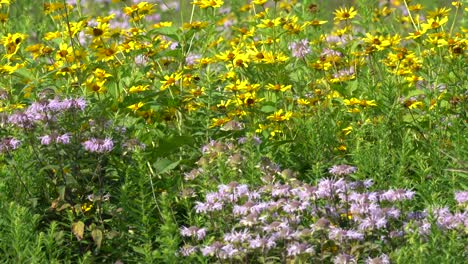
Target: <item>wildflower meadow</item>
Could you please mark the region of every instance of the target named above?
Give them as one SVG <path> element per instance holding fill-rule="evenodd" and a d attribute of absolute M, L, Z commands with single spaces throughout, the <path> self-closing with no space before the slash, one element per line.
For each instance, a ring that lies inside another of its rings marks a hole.
<path fill-rule="evenodd" d="M 299 263 L 357 263 L 376 264 L 399 263 L 466 263 L 468 256 L 468 85 L 467 1 L 393 0 L 146 0 L 0 0 L 0 263 Z"/>

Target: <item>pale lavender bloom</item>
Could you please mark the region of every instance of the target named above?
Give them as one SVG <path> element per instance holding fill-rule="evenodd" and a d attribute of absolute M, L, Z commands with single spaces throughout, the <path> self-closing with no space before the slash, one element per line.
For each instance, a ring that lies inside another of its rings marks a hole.
<path fill-rule="evenodd" d="M 388 256 L 386 254 L 382 254 L 381 256 L 374 258 L 370 258 L 370 257 L 366 260 L 366 264 L 390 264 L 390 260 Z"/>
<path fill-rule="evenodd" d="M 225 242 L 234 243 L 241 243 L 245 242 L 250 239 L 251 239 L 251 235 L 247 229 L 245 229 L 241 231 L 233 231 L 230 233 L 228 233 L 224 234 L 224 240 Z"/>
<path fill-rule="evenodd" d="M 40 136 L 41 144 L 44 145 L 49 145 L 52 141 L 52 137 L 49 135 L 45 135 L 41 137 Z"/>
<path fill-rule="evenodd" d="M 219 257 L 222 259 L 232 258 L 236 256 L 240 253 L 239 249 L 235 248 L 232 244 L 226 244 L 226 245 L 222 247 L 220 252 L 219 253 Z"/>
<path fill-rule="evenodd" d="M 361 233 L 357 231 L 353 230 L 347 230 L 346 236 L 348 239 L 355 240 L 364 240 L 364 234 Z"/>
<path fill-rule="evenodd" d="M 180 232 L 182 236 L 189 237 L 195 237 L 199 240 L 203 240 L 206 235 L 206 229 L 204 228 L 199 228 L 195 226 L 187 227 L 184 226 L 180 228 Z"/>
<path fill-rule="evenodd" d="M 333 258 L 333 263 L 336 264 L 352 264 L 357 263 L 357 262 L 353 256 L 343 253 L 341 253 Z"/>
<path fill-rule="evenodd" d="M 57 136 L 56 139 L 56 143 L 63 144 L 69 144 L 70 142 L 70 138 L 71 138 L 69 133 L 65 133 L 65 134 Z"/>
<path fill-rule="evenodd" d="M 295 242 L 291 244 L 290 243 L 287 249 L 287 255 L 290 256 L 295 256 L 300 255 L 305 253 L 309 254 L 313 254 L 314 252 L 314 250 L 312 246 L 307 243 L 301 243 Z"/>
<path fill-rule="evenodd" d="M 216 241 L 209 245 L 202 248 L 201 249 L 202 255 L 205 256 L 211 256 L 215 254 L 218 254 L 220 250 L 223 246 L 222 242 Z"/>
<path fill-rule="evenodd" d="M 423 212 L 414 211 L 416 212 L 410 212 L 407 214 L 407 218 L 410 220 L 421 220 L 426 218 L 428 214 L 427 213 L 426 211 L 421 211 Z"/>
<path fill-rule="evenodd" d="M 21 143 L 19 140 L 12 137 L 6 137 L 8 138 L 3 138 L 0 142 L 0 153 L 7 152 L 18 148 L 21 144 Z"/>
<path fill-rule="evenodd" d="M 246 216 L 241 219 L 240 218 L 239 224 L 242 226 L 246 226 L 251 227 L 259 223 L 259 218 L 258 214 L 254 213 L 252 213 Z"/>
<path fill-rule="evenodd" d="M 329 231 L 328 237 L 329 239 L 337 241 L 341 243 L 346 237 L 347 231 L 340 228 L 338 228 L 332 227 Z"/>
<path fill-rule="evenodd" d="M 356 172 L 357 170 L 357 168 L 356 167 L 344 164 L 340 164 L 342 165 L 336 165 L 332 166 L 329 170 L 329 174 L 330 173 L 336 176 L 342 176 L 351 174 Z"/>
<path fill-rule="evenodd" d="M 375 209 L 370 211 L 368 216 L 366 218 L 362 219 L 360 224 L 359 225 L 359 229 L 364 230 L 370 230 L 383 228 L 387 224 L 387 220 L 385 215 L 382 209 Z"/>
<path fill-rule="evenodd" d="M 171 50 L 175 50 L 179 45 L 179 43 L 175 41 L 171 43 L 169 47 Z"/>
<path fill-rule="evenodd" d="M 468 202 L 468 191 L 457 191 L 459 192 L 455 192 L 455 199 L 458 203 L 459 204 L 463 204 Z"/>
<path fill-rule="evenodd" d="M 35 120 L 29 115 L 26 114 L 21 112 L 18 112 L 13 114 L 8 117 L 8 123 L 12 124 L 21 128 L 31 128 L 33 125 Z"/>
<path fill-rule="evenodd" d="M 241 205 L 234 205 L 233 209 L 232 211 L 233 215 L 238 216 L 243 215 L 247 215 L 249 211 L 249 208 L 244 205 L 240 206 Z"/>
<path fill-rule="evenodd" d="M 249 193 L 249 188 L 247 184 L 240 184 L 240 185 L 236 187 L 236 192 L 239 197 L 247 196 Z"/>
<path fill-rule="evenodd" d="M 187 257 L 185 256 L 189 256 L 193 254 L 196 253 L 197 249 L 198 248 L 191 245 L 185 245 L 179 249 L 180 256 L 181 255 Z"/>
<path fill-rule="evenodd" d="M 191 54 L 188 54 L 185 60 L 186 65 L 191 66 L 195 64 L 201 57 L 202 56 L 198 54 L 194 54 L 190 53 Z"/>
<path fill-rule="evenodd" d="M 274 197 L 288 197 L 290 196 L 290 192 L 291 188 L 289 185 L 285 184 L 283 185 L 278 183 L 274 185 L 272 190 L 271 191 L 271 196 Z"/>
<path fill-rule="evenodd" d="M 296 42 L 293 42 L 289 43 L 288 49 L 291 50 L 294 57 L 302 59 L 303 58 L 308 54 L 312 51 L 311 50 L 308 43 L 309 41 L 306 39 Z"/>
<path fill-rule="evenodd" d="M 318 188 L 316 192 L 317 196 L 321 198 L 333 198 L 340 190 L 337 189 L 336 186 L 341 187 L 342 187 L 341 184 L 336 184 L 337 182 L 331 179 L 321 179 L 318 184 Z"/>
<path fill-rule="evenodd" d="M 269 237 L 270 238 L 262 238 L 257 235 L 256 238 L 250 240 L 249 243 L 249 247 L 253 249 L 261 248 L 262 249 L 270 249 L 276 246 L 276 243 L 273 238 Z"/>
<path fill-rule="evenodd" d="M 420 224 L 418 230 L 420 235 L 429 235 L 431 227 L 431 224 L 427 219 L 423 219 Z"/>
<path fill-rule="evenodd" d="M 323 52 L 319 55 L 322 57 L 343 57 L 343 54 L 340 52 L 332 49 L 326 48 L 325 48 L 321 51 Z"/>
<path fill-rule="evenodd" d="M 340 78 L 345 78 L 353 76 L 355 73 L 354 67 L 350 67 L 349 69 L 343 69 L 339 71 L 338 72 L 333 74 L 333 78 L 339 79 Z"/>
<path fill-rule="evenodd" d="M 262 140 L 257 136 L 253 136 L 254 143 L 258 145 L 260 145 L 262 142 Z"/>
<path fill-rule="evenodd" d="M 109 152 L 112 150 L 113 146 L 113 142 L 110 138 L 101 139 L 92 138 L 88 140 L 82 143 L 82 144 L 87 151 L 91 152 L 102 153 Z"/>
<path fill-rule="evenodd" d="M 389 190 L 383 193 L 380 197 L 382 200 L 385 200 L 393 202 L 397 201 L 410 200 L 414 197 L 415 192 L 413 191 L 401 189 L 396 189 L 398 190 Z"/>
<path fill-rule="evenodd" d="M 208 211 L 208 207 L 207 204 L 197 201 L 194 203 L 196 203 L 195 208 L 196 213 L 206 213 Z"/>
<path fill-rule="evenodd" d="M 394 207 L 390 207 L 392 208 L 388 208 L 384 209 L 386 216 L 396 219 L 398 219 L 400 215 L 400 210 Z"/>

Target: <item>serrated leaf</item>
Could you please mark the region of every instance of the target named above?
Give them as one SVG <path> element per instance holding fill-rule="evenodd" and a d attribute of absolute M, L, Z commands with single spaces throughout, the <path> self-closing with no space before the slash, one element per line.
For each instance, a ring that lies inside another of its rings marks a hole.
<path fill-rule="evenodd" d="M 72 232 L 76 237 L 79 241 L 83 239 L 84 231 L 85 224 L 81 221 L 79 221 L 72 224 Z"/>
<path fill-rule="evenodd" d="M 98 229 L 94 229 L 91 233 L 93 239 L 96 244 L 97 248 L 100 249 L 102 242 L 103 236 L 102 231 Z"/>

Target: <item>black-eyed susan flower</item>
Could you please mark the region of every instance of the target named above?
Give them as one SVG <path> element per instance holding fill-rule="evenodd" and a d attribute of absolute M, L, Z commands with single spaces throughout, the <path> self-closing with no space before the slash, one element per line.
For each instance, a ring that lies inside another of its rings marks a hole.
<path fill-rule="evenodd" d="M 177 82 L 179 80 L 182 78 L 182 73 L 176 72 L 178 73 L 173 73 L 170 75 L 166 75 L 164 76 L 164 80 L 160 81 L 160 82 L 162 85 L 160 89 L 162 91 L 163 91 L 170 87 L 174 86 Z"/>
<path fill-rule="evenodd" d="M 437 17 L 428 19 L 427 22 L 422 24 L 421 26 L 422 30 L 426 31 L 431 29 L 435 29 L 439 28 L 448 22 L 448 18 L 447 16 L 441 17 L 443 18 Z"/>
<path fill-rule="evenodd" d="M 133 86 L 129 88 L 129 93 L 139 93 L 144 91 L 148 91 L 149 89 L 149 85 L 135 85 L 137 86 Z"/>
<path fill-rule="evenodd" d="M 347 21 L 353 18 L 357 15 L 357 11 L 355 10 L 353 6 L 348 9 L 349 8 L 342 8 L 335 10 L 334 15 L 335 15 L 334 19 L 336 22 L 343 21 Z"/>
<path fill-rule="evenodd" d="M 224 3 L 224 1 L 222 0 L 195 0 L 191 3 L 203 9 L 211 7 L 213 8 L 217 8 L 221 7 Z"/>
<path fill-rule="evenodd" d="M 116 54 L 119 52 L 118 47 L 118 45 L 113 43 L 107 47 L 99 47 L 97 50 L 96 54 L 99 61 L 104 61 L 102 62 L 110 61 L 114 60 L 116 58 Z"/>
<path fill-rule="evenodd" d="M 271 84 L 267 84 L 266 88 L 269 90 L 275 91 L 279 91 L 284 92 L 292 89 L 292 85 L 277 84 L 273 84 L 269 83 Z"/>
<path fill-rule="evenodd" d="M 145 105 L 143 102 L 139 102 L 134 104 L 133 104 L 127 107 L 129 109 L 133 111 L 137 111 L 138 110 Z"/>
<path fill-rule="evenodd" d="M 267 119 L 272 121 L 279 122 L 285 121 L 289 120 L 292 116 L 293 113 L 290 111 L 284 112 L 284 110 L 283 109 L 279 109 L 279 110 L 273 113 L 272 115 L 268 116 L 267 115 Z"/>
<path fill-rule="evenodd" d="M 9 59 L 14 55 L 17 53 L 22 42 L 26 39 L 27 35 L 20 33 L 13 33 L 15 34 L 8 33 L 7 36 L 2 37 L 0 43 L 4 46 L 6 53 L 4 56 L 5 58 Z"/>

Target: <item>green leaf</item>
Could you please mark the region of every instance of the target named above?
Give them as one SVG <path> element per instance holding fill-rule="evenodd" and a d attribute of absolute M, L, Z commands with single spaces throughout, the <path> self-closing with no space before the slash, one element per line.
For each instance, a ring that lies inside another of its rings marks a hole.
<path fill-rule="evenodd" d="M 177 167 L 180 162 L 180 160 L 175 162 L 173 162 L 170 160 L 164 158 L 157 161 L 153 164 L 153 168 L 157 171 L 158 174 L 160 174 L 171 171 L 172 170 Z"/>
<path fill-rule="evenodd" d="M 276 111 L 276 107 L 275 107 L 271 105 L 266 105 L 264 106 L 260 109 L 260 110 L 265 113 L 271 113 Z"/>

